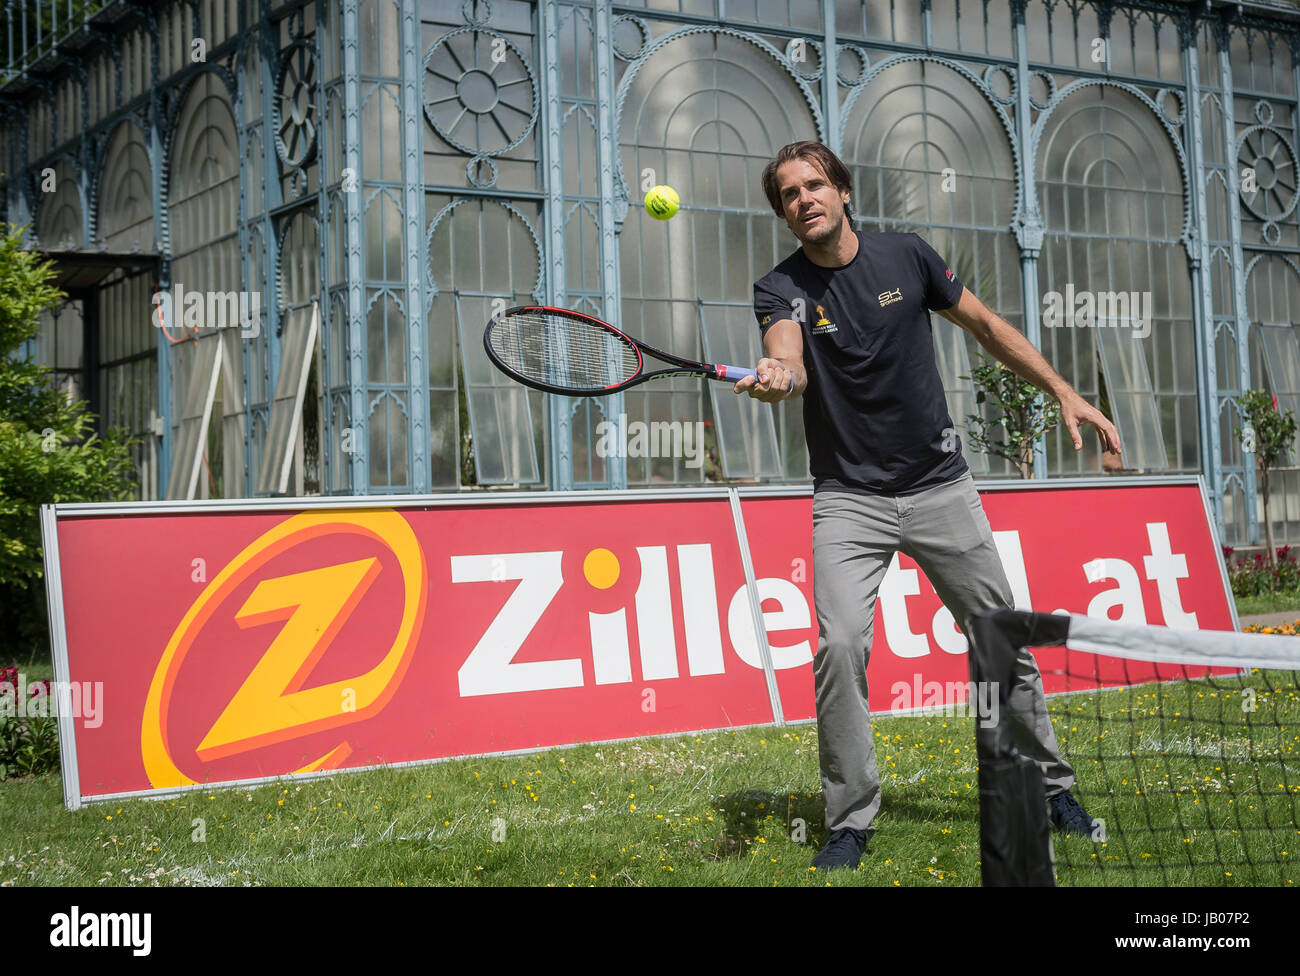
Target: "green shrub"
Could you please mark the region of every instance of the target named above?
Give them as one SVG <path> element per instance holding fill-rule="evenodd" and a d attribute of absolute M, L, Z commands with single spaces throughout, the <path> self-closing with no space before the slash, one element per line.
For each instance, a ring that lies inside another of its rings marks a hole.
<path fill-rule="evenodd" d="M 50 369 L 29 359 L 17 358 L 19 348 L 38 334 L 40 313 L 64 300 L 64 294 L 49 284 L 54 266 L 35 252 L 22 249 L 20 228 L 0 225 L 0 632 L 6 656 L 33 658 L 49 647 L 39 506 L 49 503 L 123 500 L 133 495 L 133 474 L 128 440 L 122 431 L 112 431 L 102 439 L 93 434 L 94 420 L 84 401 L 72 401 L 50 381 Z"/>
<path fill-rule="evenodd" d="M 17 667 L 0 668 L 0 781 L 18 776 L 35 775 L 60 768 L 56 717 L 27 716 L 24 709 L 17 708 L 19 688 Z M 48 703 L 51 690 L 49 681 L 37 681 L 26 684 L 25 691 L 43 693 Z"/>

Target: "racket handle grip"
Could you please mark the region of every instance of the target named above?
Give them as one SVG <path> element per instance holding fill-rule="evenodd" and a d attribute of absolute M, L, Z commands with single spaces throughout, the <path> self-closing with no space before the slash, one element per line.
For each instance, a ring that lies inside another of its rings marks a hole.
<path fill-rule="evenodd" d="M 735 383 L 752 376 L 757 381 L 757 370 L 722 364 L 716 364 L 714 367 L 716 380 Z M 790 384 L 786 389 L 787 393 L 793 386 L 793 376 L 791 376 Z"/>

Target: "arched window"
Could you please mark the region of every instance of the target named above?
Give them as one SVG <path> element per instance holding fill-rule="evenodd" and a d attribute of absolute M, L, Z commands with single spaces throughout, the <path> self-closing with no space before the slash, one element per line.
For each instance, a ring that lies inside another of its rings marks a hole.
<path fill-rule="evenodd" d="M 83 209 L 75 171 L 65 160 L 60 159 L 52 166 L 54 181 L 53 192 L 43 192 L 36 212 L 35 229 L 39 245 L 43 249 L 64 251 L 81 249 L 85 246 L 83 224 Z M 41 190 L 45 190 L 45 174 L 40 172 Z"/>
<path fill-rule="evenodd" d="M 483 325 L 506 304 L 532 304 L 539 268 L 534 212 L 531 220 L 523 211 L 499 202 L 429 195 L 425 206 L 430 216 L 429 241 L 430 279 L 435 290 L 428 316 L 432 484 L 450 488 L 469 481 L 461 471 L 461 437 L 472 434 L 475 484 L 537 484 L 543 477 L 545 397 L 503 376 L 487 359 L 482 346 Z M 457 388 L 463 390 L 470 431 L 460 429 Z M 384 335 L 378 332 L 373 349 L 383 352 Z"/>
<path fill-rule="evenodd" d="M 770 208 L 761 188 L 761 171 L 784 144 L 818 137 L 816 121 L 803 91 L 782 64 L 760 46 L 719 31 L 683 35 L 659 47 L 638 68 L 626 92 L 619 127 L 624 179 L 634 201 L 620 238 L 623 328 L 654 345 L 683 356 L 715 362 L 752 363 L 762 356 L 761 338 L 752 314 L 752 284 L 798 247 L 798 242 Z M 687 467 L 683 457 L 627 458 L 628 484 L 700 481 L 707 477 L 807 479 L 808 461 L 799 402 L 772 407 L 735 395 L 723 385 L 689 378 L 648 383 L 624 394 L 627 418 L 647 423 L 698 422 L 712 414 L 720 471 L 707 463 Z M 638 205 L 653 184 L 673 185 L 681 199 L 681 211 L 669 221 L 655 221 Z M 578 207 L 569 221 L 590 223 L 591 215 Z M 575 444 L 575 479 L 585 477 L 577 464 L 586 452 Z M 704 409 L 703 384 L 708 386 L 711 411 Z"/>
<path fill-rule="evenodd" d="M 1183 181 L 1176 147 L 1151 106 L 1132 92 L 1107 85 L 1087 85 L 1066 96 L 1042 123 L 1036 170 L 1046 232 L 1039 264 L 1039 288 L 1043 306 L 1042 346 L 1047 359 L 1090 402 L 1098 403 L 1118 427 L 1123 443 L 1125 469 L 1199 471 L 1195 335 L 1189 268 L 1180 238 L 1184 223 Z M 1090 433 L 1077 453 L 1062 426 L 1048 437 L 1048 463 L 1051 474 L 1083 474 L 1103 471 L 1098 439 Z"/>
<path fill-rule="evenodd" d="M 168 211 L 172 259 L 172 294 L 183 294 L 182 308 L 174 309 L 169 334 L 180 341 L 171 346 L 173 455 L 167 495 L 171 498 L 206 497 L 210 495 L 244 495 L 242 361 L 240 328 L 227 299 L 239 293 L 241 278 L 237 232 L 239 155 L 234 118 L 227 90 L 214 72 L 203 72 L 194 80 L 181 107 L 170 146 Z M 223 418 L 222 437 L 209 437 L 207 421 L 216 409 Z M 201 307 L 199 315 L 185 318 L 184 313 Z M 201 296 L 191 304 L 190 294 Z"/>
<path fill-rule="evenodd" d="M 148 151 L 141 129 L 129 122 L 122 122 L 114 130 L 105 155 L 99 184 L 97 233 L 109 252 L 118 253 L 150 252 L 155 249 L 154 220 L 151 189 L 152 175 Z"/>
<path fill-rule="evenodd" d="M 855 183 L 854 209 L 858 224 L 867 231 L 916 231 L 942 255 L 964 285 L 1007 321 L 1022 328 L 1021 272 L 1015 240 L 1008 230 L 1015 207 L 1015 167 L 1003 119 L 970 79 L 946 65 L 928 61 L 908 61 L 885 68 L 869 83 L 854 102 L 846 121 L 843 151 Z M 960 328 L 936 317 L 931 321 L 937 358 L 952 418 L 960 434 L 967 463 L 977 473 L 1011 474 L 1009 463 L 971 450 L 965 434 L 967 416 L 977 411 L 974 388 L 969 378 L 979 344 Z"/>

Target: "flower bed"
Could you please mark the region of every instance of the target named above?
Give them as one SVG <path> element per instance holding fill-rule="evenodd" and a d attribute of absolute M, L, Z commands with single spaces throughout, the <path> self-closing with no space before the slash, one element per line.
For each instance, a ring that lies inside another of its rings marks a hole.
<path fill-rule="evenodd" d="M 1300 567 L 1289 545 L 1278 548 L 1276 566 L 1269 566 L 1265 553 L 1255 553 L 1253 557 L 1239 556 L 1234 559 L 1234 547 L 1223 546 L 1222 550 L 1233 596 L 1256 596 L 1281 591 L 1290 591 L 1300 589 Z"/>

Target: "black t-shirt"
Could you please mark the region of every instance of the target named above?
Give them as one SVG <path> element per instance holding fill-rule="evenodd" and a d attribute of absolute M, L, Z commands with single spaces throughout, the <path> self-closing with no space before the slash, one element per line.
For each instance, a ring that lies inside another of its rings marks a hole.
<path fill-rule="evenodd" d="M 968 472 L 948 409 L 934 351 L 929 311 L 949 308 L 959 300 L 964 287 L 940 256 L 916 234 L 858 232 L 859 248 L 854 260 L 840 268 L 823 268 L 810 261 L 800 248 L 754 285 L 754 307 L 761 334 L 782 318 L 801 323 L 808 384 L 804 397 L 804 418 L 814 489 L 875 494 L 909 494 L 954 481 Z"/>

